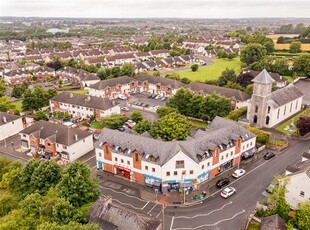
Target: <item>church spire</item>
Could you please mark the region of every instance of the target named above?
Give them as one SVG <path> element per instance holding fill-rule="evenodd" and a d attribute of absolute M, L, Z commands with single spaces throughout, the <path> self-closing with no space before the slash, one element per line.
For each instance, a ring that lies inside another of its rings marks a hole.
<path fill-rule="evenodd" d="M 272 84 L 274 81 L 270 75 L 267 71 L 266 69 L 263 70 L 251 81 L 255 83 L 268 84 Z"/>

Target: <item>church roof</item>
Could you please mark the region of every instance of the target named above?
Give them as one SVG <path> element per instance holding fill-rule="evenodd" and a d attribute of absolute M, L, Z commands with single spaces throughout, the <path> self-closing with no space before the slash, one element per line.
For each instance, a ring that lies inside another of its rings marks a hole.
<path fill-rule="evenodd" d="M 267 71 L 266 69 L 262 70 L 252 81 L 252 82 L 266 84 L 270 84 L 274 82 L 274 81 L 270 75 Z"/>
<path fill-rule="evenodd" d="M 288 103 L 301 97 L 305 95 L 296 87 L 292 85 L 290 85 L 286 87 L 272 92 L 271 99 L 274 103 L 272 103 L 273 107 L 276 108 Z"/>

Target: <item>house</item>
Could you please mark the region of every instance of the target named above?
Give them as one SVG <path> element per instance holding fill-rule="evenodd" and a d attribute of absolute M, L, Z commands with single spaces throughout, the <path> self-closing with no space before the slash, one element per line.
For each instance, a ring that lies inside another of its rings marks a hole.
<path fill-rule="evenodd" d="M 95 65 L 100 64 L 101 66 L 105 66 L 107 64 L 105 58 L 101 57 L 90 57 L 85 59 L 85 64 L 90 65 Z"/>
<path fill-rule="evenodd" d="M 286 224 L 285 220 L 281 218 L 278 214 L 276 214 L 271 216 L 265 217 L 261 219 L 260 230 L 286 230 Z"/>
<path fill-rule="evenodd" d="M 145 63 L 139 62 L 137 63 L 135 63 L 134 66 L 135 70 L 135 74 L 137 74 L 141 72 L 149 70 L 148 69 L 148 67 L 143 64 Z"/>
<path fill-rule="evenodd" d="M 150 53 L 152 57 L 157 58 L 167 58 L 170 54 L 169 50 L 165 49 L 161 50 L 153 50 L 148 53 Z"/>
<path fill-rule="evenodd" d="M 98 224 L 100 228 L 107 230 L 107 229 L 120 230 L 127 230 L 131 229 L 138 230 L 162 230 L 162 225 L 160 220 L 144 213 L 143 212 L 125 207 L 117 203 L 113 203 L 111 195 L 106 197 L 100 197 L 92 206 L 89 211 L 88 216 L 88 220 L 92 223 Z"/>
<path fill-rule="evenodd" d="M 100 79 L 96 74 L 90 73 L 86 73 L 88 74 L 83 74 L 81 77 L 79 74 L 79 80 L 83 87 L 88 87 L 99 82 L 100 80 Z"/>
<path fill-rule="evenodd" d="M 93 149 L 93 137 L 91 133 L 74 128 L 69 127 L 41 120 L 26 128 L 20 132 L 21 142 L 21 147 L 25 149 L 30 149 L 33 154 L 44 155 L 48 155 L 52 157 L 60 157 L 61 160 L 66 163 L 72 162 L 87 153 Z"/>
<path fill-rule="evenodd" d="M 237 109 L 243 107 L 248 106 L 251 96 L 246 93 L 239 90 L 228 88 L 212 85 L 201 83 L 195 82 L 193 82 L 189 84 L 184 87 L 189 90 L 195 94 L 201 94 L 205 95 L 213 93 L 213 92 L 230 99 L 231 100 L 231 104 L 233 109 Z"/>
<path fill-rule="evenodd" d="M 275 84 L 276 82 L 276 87 L 278 88 L 282 88 L 286 86 L 288 82 L 289 81 L 285 78 L 281 76 L 277 73 L 275 73 L 269 72 L 269 74 L 274 81 Z M 249 70 L 244 70 L 246 71 L 242 71 L 240 74 L 250 73 L 254 78 L 260 73 L 259 71 Z"/>
<path fill-rule="evenodd" d="M 111 115 L 112 114 L 120 114 L 120 107 L 118 102 L 112 101 L 107 98 L 102 98 L 86 95 L 70 93 L 71 92 L 63 92 L 50 99 L 50 110 L 53 111 L 67 112 L 74 117 L 85 119 L 86 118 L 94 116 L 98 121 L 102 117 Z"/>
<path fill-rule="evenodd" d="M 117 98 L 118 94 L 125 94 L 125 95 L 133 91 L 138 91 L 138 82 L 133 78 L 126 76 L 110 79 L 100 81 L 93 85 L 89 86 L 89 95 L 98 97 L 114 99 Z"/>
<path fill-rule="evenodd" d="M 285 174 L 288 179 L 289 177 L 289 179 L 286 186 L 287 193 L 285 194 L 286 200 L 291 207 L 292 209 L 296 209 L 300 203 L 307 201 L 310 199 L 310 150 L 309 148 L 309 152 L 304 152 L 302 155 L 302 161 L 297 163 L 296 165 L 289 165 L 287 166 Z"/>
<path fill-rule="evenodd" d="M 138 52 L 133 54 L 135 55 L 133 56 L 136 56 L 136 59 L 139 61 L 146 61 L 150 59 L 151 57 L 152 59 L 152 55 L 148 52 Z"/>
<path fill-rule="evenodd" d="M 7 113 L 3 112 L 0 112 L 0 140 L 6 139 L 7 138 L 18 133 L 24 128 L 23 124 L 22 117 Z"/>
<path fill-rule="evenodd" d="M 253 79 L 254 85 L 253 93 L 248 107 L 247 114 L 247 119 L 251 125 L 255 125 L 259 128 L 264 127 L 272 127 L 280 123 L 291 116 L 297 113 L 301 110 L 302 106 L 302 102 L 304 94 L 297 88 L 293 85 L 290 85 L 272 92 L 272 85 L 274 81 L 268 72 L 264 69 Z"/>
<path fill-rule="evenodd" d="M 112 56 L 107 56 L 105 57 L 106 61 L 107 62 L 109 66 L 119 66 L 124 64 L 125 63 L 135 63 L 136 61 L 136 56 L 134 54 L 130 53 L 127 53 L 123 54 L 119 54 Z"/>
<path fill-rule="evenodd" d="M 175 63 L 175 61 L 171 58 L 164 58 L 166 59 L 161 59 L 162 63 L 163 61 L 167 66 L 168 67 L 174 67 Z"/>
<path fill-rule="evenodd" d="M 246 155 L 249 152 L 256 152 L 255 144 L 257 137 L 242 126 L 234 122 L 217 116 L 211 123 L 206 131 L 199 130 L 195 135 L 182 141 L 165 141 L 151 138 L 149 134 L 145 133 L 140 135 L 104 128 L 95 146 L 97 165 L 97 170 L 103 170 L 146 185 L 153 188 L 160 189 L 164 193 L 176 187 L 183 188 L 193 187 L 196 188 L 202 183 L 214 177 L 218 174 L 238 165 L 242 155 Z"/>
<path fill-rule="evenodd" d="M 147 61 L 142 63 L 147 67 L 148 70 L 155 70 L 157 67 L 156 63 L 154 62 L 156 61 Z"/>
<path fill-rule="evenodd" d="M 39 67 L 33 70 L 32 71 L 33 76 L 35 76 L 36 77 L 38 82 L 45 82 L 47 77 L 49 77 L 53 78 L 55 75 L 55 70 L 53 68 L 42 66 Z"/>
<path fill-rule="evenodd" d="M 29 73 L 23 70 L 14 70 L 7 72 L 3 74 L 3 78 L 6 84 L 11 85 L 21 84 L 21 83 L 25 82 L 29 82 L 31 81 L 31 77 Z"/>

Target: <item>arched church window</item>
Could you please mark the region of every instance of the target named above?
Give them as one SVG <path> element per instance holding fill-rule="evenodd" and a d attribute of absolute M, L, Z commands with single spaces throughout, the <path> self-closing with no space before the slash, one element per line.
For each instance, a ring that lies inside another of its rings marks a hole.
<path fill-rule="evenodd" d="M 255 115 L 253 121 L 254 124 L 258 123 L 257 122 L 257 115 Z"/>
<path fill-rule="evenodd" d="M 268 115 L 266 118 L 266 125 L 269 125 L 270 119 L 270 117 Z"/>
<path fill-rule="evenodd" d="M 267 113 L 270 113 L 271 108 L 272 107 L 268 106 L 267 111 Z"/>
<path fill-rule="evenodd" d="M 258 111 L 258 106 L 255 106 L 255 113 L 259 112 Z"/>

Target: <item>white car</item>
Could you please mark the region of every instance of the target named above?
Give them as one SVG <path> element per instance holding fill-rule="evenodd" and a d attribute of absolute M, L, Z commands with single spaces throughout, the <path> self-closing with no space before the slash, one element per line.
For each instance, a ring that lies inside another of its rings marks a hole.
<path fill-rule="evenodd" d="M 129 108 L 127 107 L 122 107 L 121 110 L 124 111 L 129 111 Z"/>
<path fill-rule="evenodd" d="M 244 169 L 237 169 L 237 171 L 236 169 L 232 175 L 234 178 L 238 178 L 244 175 L 246 172 Z"/>
<path fill-rule="evenodd" d="M 126 100 L 128 98 L 122 94 L 118 94 L 118 98 L 122 100 Z"/>
<path fill-rule="evenodd" d="M 221 195 L 223 198 L 227 198 L 233 195 L 236 191 L 236 189 L 232 187 L 227 187 L 229 188 L 224 188 L 226 189 L 222 190 Z"/>

